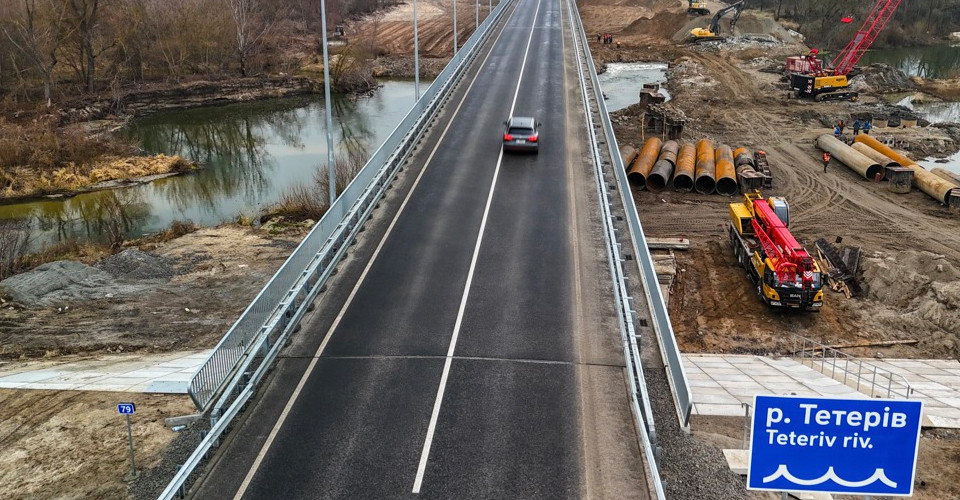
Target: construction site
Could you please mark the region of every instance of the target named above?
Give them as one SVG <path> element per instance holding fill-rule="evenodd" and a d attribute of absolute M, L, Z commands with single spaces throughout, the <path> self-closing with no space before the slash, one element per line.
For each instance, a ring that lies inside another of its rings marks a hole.
<path fill-rule="evenodd" d="M 745 373 L 756 364 L 776 365 L 794 359 L 852 357 L 893 372 L 912 361 L 942 370 L 944 378 L 915 381 L 917 391 L 943 389 L 940 399 L 946 409 L 960 411 L 960 182 L 948 172 L 919 167 L 919 159 L 950 156 L 960 150 L 960 123 L 929 123 L 894 105 L 890 97 L 925 93 L 948 100 L 960 97 L 960 81 L 910 78 L 890 67 L 858 65 L 871 36 L 824 57 L 801 34 L 779 23 L 769 10 L 744 9 L 743 3 L 681 0 L 582 0 L 577 3 L 584 26 L 598 71 L 613 63 L 646 62 L 667 64 L 665 81 L 636 86 L 634 104 L 610 114 L 642 227 L 651 249 L 677 341 L 687 359 L 697 405 L 697 379 L 719 364 Z M 247 303 L 292 250 L 300 232 L 271 239 L 240 228 L 209 228 L 155 248 L 155 253 L 191 271 L 166 284 L 136 291 L 163 317 L 176 320 L 131 319 L 133 307 L 107 303 L 70 315 L 3 305 L 0 322 L 22 336 L 73 346 L 48 355 L 90 353 L 140 343 L 145 353 L 210 348 L 221 335 L 220 325 L 238 314 L 236 303 Z M 2 443 L 19 451 L 7 454 L 0 481 L 10 483 L 13 497 L 36 497 L 45 491 L 61 497 L 149 497 L 150 485 L 127 485 L 114 476 L 125 467 L 124 435 L 102 438 L 112 399 L 111 393 L 19 392 L 4 389 L 0 419 L 12 428 Z M 671 491 L 701 491 L 686 479 L 707 469 L 741 474 L 726 451 L 742 447 L 746 417 L 738 399 L 729 404 L 695 407 L 687 437 L 707 451 L 697 471 L 668 467 L 661 472 Z M 933 500 L 960 498 L 960 414 L 925 423 L 920 445 L 914 498 Z M 374 71 L 385 76 L 410 76 L 412 69 L 412 4 L 400 4 L 369 18 L 345 22 L 336 32 L 348 39 L 371 38 L 381 50 Z M 419 2 L 421 70 L 436 74 L 452 52 L 449 0 Z M 146 468 L 157 464 L 175 441 L 163 418 L 192 411 L 187 401 L 156 394 L 156 412 L 136 435 L 146 441 L 141 457 Z M 79 327 L 124 333 L 85 344 L 61 334 Z M 465 40 L 474 24 L 475 3 L 460 2 L 460 24 Z M 877 1 L 881 23 L 866 28 L 881 31 L 899 0 Z M 79 475 L 61 458 L 99 456 Z M 29 437 L 31 429 L 47 429 L 59 448 Z M 742 491 L 743 498 L 772 499 L 781 495 Z M 868 133 L 853 134 L 853 122 L 872 124 Z M 144 257 L 127 255 L 124 269 L 144 262 Z M 42 402 L 45 409 L 34 416 L 21 415 Z M 885 392 L 865 396 L 896 397 L 889 386 Z M 846 125 L 837 135 L 834 128 L 841 119 Z M 43 463 L 45 476 L 31 473 Z M 207 304 L 201 314 L 193 303 Z"/>
<path fill-rule="evenodd" d="M 960 343 L 960 184 L 945 170 L 930 171 L 916 165 L 919 159 L 952 155 L 960 146 L 959 125 L 927 123 L 888 103 L 887 94 L 948 90 L 956 83 L 913 80 L 888 67 L 860 67 L 855 64 L 865 47 L 852 45 L 835 53 L 836 65 L 823 61 L 801 35 L 776 23 L 771 12 L 742 9 L 733 4 L 669 1 L 621 2 L 585 1 L 580 7 L 587 32 L 611 33 L 620 45 L 596 44 L 591 47 L 598 65 L 628 61 L 667 62 L 667 80 L 638 89 L 638 103 L 611 114 L 640 219 L 654 255 L 678 343 L 685 354 L 703 353 L 711 363 L 725 358 L 728 368 L 752 359 L 796 358 L 812 345 L 819 346 L 812 356 L 851 356 L 881 364 L 894 359 L 958 360 Z M 960 437 L 952 428 L 925 431 L 921 444 L 917 498 L 956 498 Z M 692 433 L 723 448 L 738 448 L 745 420 L 733 405 L 727 416 L 694 415 Z M 869 121 L 873 129 L 855 136 L 850 124 Z M 834 128 L 841 119 L 847 125 L 837 137 Z M 691 364 L 696 377 L 704 376 L 698 365 Z"/>

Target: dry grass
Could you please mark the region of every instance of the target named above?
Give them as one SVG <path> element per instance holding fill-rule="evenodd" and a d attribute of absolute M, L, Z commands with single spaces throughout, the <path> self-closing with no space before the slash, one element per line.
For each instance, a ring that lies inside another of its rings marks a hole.
<path fill-rule="evenodd" d="M 60 168 L 40 169 L 29 167 L 11 167 L 0 170 L 0 198 L 14 199 L 35 197 L 58 193 L 70 193 L 84 190 L 101 182 L 130 179 L 152 175 L 189 171 L 198 167 L 178 156 L 167 156 L 162 154 L 152 157 L 120 157 L 108 156 L 83 164 L 70 162 Z"/>
<path fill-rule="evenodd" d="M 292 220 L 318 220 L 325 214 L 329 207 L 329 174 L 325 165 L 319 165 L 314 175 L 314 182 L 308 185 L 300 184 L 283 193 L 279 202 L 269 208 L 262 220 L 275 216 L 282 216 Z M 337 192 L 341 193 L 346 186 L 356 175 L 365 164 L 365 158 L 359 155 L 344 156 L 336 159 L 335 173 Z"/>
<path fill-rule="evenodd" d="M 151 175 L 190 170 L 195 167 L 182 158 L 159 155 L 155 157 L 135 157 L 135 146 L 112 136 L 90 136 L 77 127 L 59 127 L 51 116 L 37 118 L 26 123 L 10 123 L 0 117 L 0 198 L 14 199 L 34 197 L 48 194 L 74 192 L 104 181 L 127 179 Z"/>

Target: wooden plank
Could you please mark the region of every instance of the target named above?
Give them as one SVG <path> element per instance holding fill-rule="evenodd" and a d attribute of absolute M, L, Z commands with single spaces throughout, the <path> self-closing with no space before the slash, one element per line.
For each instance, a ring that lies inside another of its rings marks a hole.
<path fill-rule="evenodd" d="M 646 238 L 647 245 L 651 249 L 670 249 L 685 250 L 689 248 L 690 243 L 688 239 L 684 238 Z"/>

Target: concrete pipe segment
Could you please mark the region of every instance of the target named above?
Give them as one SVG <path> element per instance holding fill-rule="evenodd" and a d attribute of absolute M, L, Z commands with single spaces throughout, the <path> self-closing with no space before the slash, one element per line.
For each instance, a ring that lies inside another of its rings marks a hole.
<path fill-rule="evenodd" d="M 695 176 L 694 189 L 701 194 L 712 194 L 715 190 L 716 186 L 715 177 L 715 155 L 713 143 L 710 139 L 702 139 L 697 142 L 696 151 Z"/>
<path fill-rule="evenodd" d="M 739 172 L 741 166 L 745 164 L 749 165 L 751 169 L 755 169 L 755 164 L 752 152 L 748 149 L 744 147 L 740 147 L 733 151 L 734 165 Z"/>
<path fill-rule="evenodd" d="M 638 157 L 639 153 L 635 148 L 629 145 L 624 145 L 626 146 L 621 147 L 620 151 L 622 163 L 628 171 L 634 160 Z"/>
<path fill-rule="evenodd" d="M 960 175 L 954 173 L 939 167 L 931 169 L 931 173 L 932 173 L 945 180 L 952 183 L 957 186 L 960 186 Z"/>
<path fill-rule="evenodd" d="M 696 146 L 691 143 L 683 143 L 679 150 L 677 158 L 677 165 L 673 181 L 675 190 L 681 192 L 688 192 L 693 189 L 694 181 L 696 158 Z"/>
<path fill-rule="evenodd" d="M 650 173 L 646 180 L 646 185 L 647 189 L 653 192 L 660 192 L 666 188 L 673 174 L 676 164 L 679 148 L 679 144 L 675 141 L 671 140 L 663 143 L 659 156 Z"/>
<path fill-rule="evenodd" d="M 716 172 L 715 176 L 716 182 L 716 190 L 718 194 L 730 196 L 737 194 L 738 186 L 734 164 L 734 160 L 731 148 L 727 145 L 720 145 L 715 151 L 715 164 Z"/>
<path fill-rule="evenodd" d="M 852 146 L 854 149 L 875 161 L 883 167 L 900 167 L 902 165 L 870 147 L 865 144 L 856 141 Z"/>
<path fill-rule="evenodd" d="M 646 180 L 657 159 L 663 142 L 659 138 L 653 137 L 646 141 L 637 159 L 629 170 L 627 174 L 629 182 L 640 189 L 644 188 L 646 184 Z"/>
<path fill-rule="evenodd" d="M 899 163 L 904 167 L 909 168 L 914 172 L 913 185 L 919 189 L 940 202 L 949 205 L 952 191 L 957 188 L 952 184 L 919 166 L 911 159 L 898 153 L 891 148 L 883 144 L 873 137 L 867 134 L 856 135 L 855 141 L 863 143 Z"/>
<path fill-rule="evenodd" d="M 878 173 L 883 177 L 884 168 L 870 158 L 859 152 L 830 134 L 823 134 L 817 138 L 816 143 L 817 147 L 832 154 L 832 156 L 866 179 L 873 181 Z"/>

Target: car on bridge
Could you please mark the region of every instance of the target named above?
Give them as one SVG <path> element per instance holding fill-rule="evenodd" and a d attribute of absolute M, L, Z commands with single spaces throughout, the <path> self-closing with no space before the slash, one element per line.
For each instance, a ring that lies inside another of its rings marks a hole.
<path fill-rule="evenodd" d="M 532 117 L 512 117 L 505 121 L 505 129 L 503 135 L 503 151 L 527 152 L 538 153 L 539 145 L 539 127 L 542 124 Z"/>

